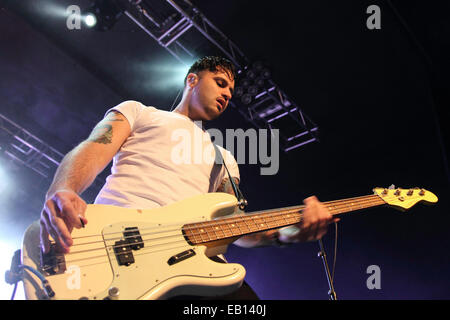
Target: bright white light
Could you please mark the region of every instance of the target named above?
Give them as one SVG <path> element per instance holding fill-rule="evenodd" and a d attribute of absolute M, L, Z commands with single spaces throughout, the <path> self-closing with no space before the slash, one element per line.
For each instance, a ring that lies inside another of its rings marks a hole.
<path fill-rule="evenodd" d="M 152 76 L 152 80 L 148 82 L 148 86 L 155 90 L 159 90 L 166 93 L 173 93 L 180 89 L 184 87 L 184 80 L 190 67 L 195 61 L 195 60 L 189 62 L 185 64 L 180 63 L 176 63 L 172 60 L 164 60 L 156 62 L 154 60 L 148 63 L 142 63 L 134 65 L 134 68 L 140 72 L 144 69 L 144 73 L 148 72 L 148 74 Z"/>
<path fill-rule="evenodd" d="M 5 272 L 10 269 L 11 261 L 14 253 L 18 248 L 4 242 L 0 240 L 0 250 L 2 253 L 3 257 L 0 261 L 0 274 L 2 277 L 4 279 Z M 9 300 L 13 291 L 14 286 L 6 283 L 3 279 L 3 281 L 0 281 L 0 300 Z M 22 300 L 25 298 L 23 290 L 23 283 L 19 282 L 15 296 L 15 300 Z"/>
<path fill-rule="evenodd" d="M 96 25 L 97 21 L 96 16 L 93 14 L 87 14 L 84 18 L 85 23 L 88 27 L 92 27 Z"/>
<path fill-rule="evenodd" d="M 167 67 L 167 71 L 166 75 L 165 80 L 170 86 L 175 87 L 180 87 L 184 86 L 184 81 L 191 64 L 187 65 L 180 64 L 176 66 L 172 65 Z"/>
<path fill-rule="evenodd" d="M 67 6 L 65 6 L 58 4 L 42 1 L 38 4 L 35 5 L 39 7 L 39 11 L 47 14 L 50 16 L 52 16 L 66 18 L 68 14 L 67 11 Z"/>
<path fill-rule="evenodd" d="M 9 188 L 7 187 L 11 186 L 11 180 L 5 169 L 5 167 L 1 158 L 0 160 L 0 195 L 1 193 L 4 197 L 5 196 Z"/>

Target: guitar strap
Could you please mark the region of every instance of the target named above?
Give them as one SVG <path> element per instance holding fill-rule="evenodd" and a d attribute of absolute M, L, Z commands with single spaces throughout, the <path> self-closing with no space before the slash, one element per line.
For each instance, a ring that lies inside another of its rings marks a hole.
<path fill-rule="evenodd" d="M 245 209 L 248 203 L 246 199 L 244 197 L 241 191 L 235 183 L 227 167 L 223 157 L 221 153 L 216 144 L 212 142 L 213 145 L 215 149 L 215 166 L 218 165 L 223 164 L 226 170 L 233 189 L 235 195 L 238 200 L 240 209 L 243 210 Z"/>

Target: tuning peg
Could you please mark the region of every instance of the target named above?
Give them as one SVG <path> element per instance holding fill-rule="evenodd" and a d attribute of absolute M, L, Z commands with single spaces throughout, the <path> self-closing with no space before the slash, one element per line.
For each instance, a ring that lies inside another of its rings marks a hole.
<path fill-rule="evenodd" d="M 394 190 L 395 189 L 395 185 L 393 183 L 391 186 L 390 185 L 388 189 L 390 190 Z"/>
<path fill-rule="evenodd" d="M 397 189 L 395 193 L 394 194 L 394 195 L 399 196 L 401 192 L 400 189 Z"/>
<path fill-rule="evenodd" d="M 407 193 L 408 196 L 412 196 L 414 191 L 414 189 L 410 189 Z"/>
<path fill-rule="evenodd" d="M 387 195 L 388 193 L 388 189 L 384 189 L 382 193 L 382 195 Z"/>
<path fill-rule="evenodd" d="M 425 194 L 425 190 L 423 189 L 421 189 L 419 193 L 420 196 L 423 196 Z"/>

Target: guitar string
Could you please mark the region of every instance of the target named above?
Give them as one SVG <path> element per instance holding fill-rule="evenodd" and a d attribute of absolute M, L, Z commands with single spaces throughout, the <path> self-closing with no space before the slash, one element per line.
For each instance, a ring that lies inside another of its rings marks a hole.
<path fill-rule="evenodd" d="M 143 249 L 141 253 L 136 252 L 133 254 L 137 256 L 141 255 L 146 254 L 163 251 L 167 250 L 171 250 L 177 248 L 187 248 L 192 246 L 188 244 L 187 245 L 183 236 L 183 240 L 181 240 L 174 242 L 165 243 L 148 247 L 148 246 L 143 248 L 147 248 L 145 253 Z M 149 251 L 148 249 L 151 247 L 170 244 L 174 244 L 177 243 L 183 243 L 186 245 L 174 247 L 157 250 Z M 74 261 L 78 261 L 104 257 L 108 255 L 102 255 L 104 256 L 89 257 L 71 261 L 73 262 Z M 374 205 L 378 205 L 386 203 L 385 202 L 385 201 L 380 198 L 374 200 L 381 200 L 383 201 L 376 201 L 379 202 Z M 364 204 L 368 203 L 364 200 Z M 148 241 L 146 242 L 153 240 L 151 239 L 145 241 Z M 115 255 L 120 255 L 121 253 L 119 253 Z M 182 235 L 178 235 L 179 238 Z M 105 249 L 105 247 L 104 247 L 100 249 Z M 336 214 L 339 213 L 338 211 Z"/>
<path fill-rule="evenodd" d="M 235 217 L 220 219 L 205 222 L 195 223 L 191 223 L 194 224 L 208 223 L 208 225 L 202 228 L 210 227 L 214 227 L 228 225 L 234 222 L 240 227 L 238 222 L 247 222 L 243 220 L 251 221 L 253 217 L 257 217 L 260 213 L 256 214 L 248 215 L 240 215 L 239 217 Z M 139 234 L 142 236 L 179 231 L 180 222 L 179 224 L 173 225 L 177 227 L 174 229 L 169 229 L 151 233 L 147 233 Z M 271 215 L 270 218 L 282 217 L 290 212 L 297 213 L 302 210 L 294 210 L 292 209 L 288 211 L 278 212 Z M 115 238 L 104 239 L 106 240 L 116 240 L 123 239 L 122 234 L 123 236 L 124 231 L 116 232 L 104 234 L 105 235 L 119 234 L 122 236 Z M 194 230 L 198 230 L 202 227 L 195 226 L 197 227 L 186 227 L 182 229 L 186 231 Z M 98 242 L 103 242 L 103 240 L 99 241 L 87 242 L 73 245 L 73 246 L 82 245 L 92 244 Z M 359 202 L 360 206 L 368 205 L 368 201 L 371 202 L 375 199 L 368 199 L 363 202 Z M 188 236 L 198 236 L 205 233 L 199 232 L 195 233 L 193 232 Z M 161 229 L 161 226 L 156 228 L 140 228 L 139 230 Z M 137 235 L 132 235 L 130 236 L 125 236 L 125 238 L 135 238 Z M 336 206 L 331 210 L 341 209 L 342 205 L 340 207 Z M 274 221 L 270 221 L 265 224 L 276 222 Z M 263 231 L 258 229 L 252 232 Z M 96 237 L 100 237 L 103 235 L 96 235 Z M 287 223 L 289 224 L 293 224 L 298 222 Z M 83 237 L 73 238 L 74 239 L 79 239 Z M 356 207 L 354 204 L 352 207 Z M 261 219 L 265 219 L 263 216 Z M 283 222 L 283 226 L 284 224 L 287 222 Z M 159 238 L 153 238 L 154 240 Z M 248 227 L 248 224 L 245 226 Z"/>
<path fill-rule="evenodd" d="M 180 223 L 168 225 L 163 227 L 159 226 L 160 227 L 139 228 L 139 232 L 140 231 L 144 230 L 162 230 L 157 232 L 144 233 L 140 234 L 142 236 L 153 235 L 170 232 L 178 231 L 180 226 L 187 225 L 191 225 L 204 223 L 208 223 L 208 227 L 217 226 L 227 225 L 233 222 L 241 222 L 250 218 L 250 215 L 240 215 L 233 217 L 228 217 L 220 219 L 212 220 L 201 222 L 196 221 L 196 222 L 189 221 L 188 223 Z M 107 240 L 117 240 L 125 238 L 135 238 L 137 235 L 132 235 L 123 237 L 123 233 L 129 232 L 133 232 L 133 230 L 125 231 L 114 232 L 101 234 L 78 237 L 72 238 L 75 240 L 91 237 L 99 237 L 116 234 L 121 235 L 120 237 L 104 239 Z M 198 227 L 186 227 L 182 229 L 187 231 L 200 229 Z M 270 217 L 278 216 L 282 216 L 286 213 L 280 212 L 275 213 Z M 78 245 L 92 244 L 98 242 L 104 242 L 102 241 L 95 241 L 91 242 L 87 242 L 79 244 Z M 162 229 L 167 227 L 177 227 L 173 229 Z M 196 235 L 193 232 L 192 235 Z"/>
<path fill-rule="evenodd" d="M 144 236 L 159 234 L 164 233 L 174 232 L 178 232 L 180 230 L 180 226 L 178 223 L 177 228 L 157 232 L 141 234 L 141 237 Z M 72 247 L 90 244 L 97 243 L 103 243 L 104 241 L 110 241 L 114 240 L 123 239 L 122 235 L 121 237 L 115 238 L 111 238 L 98 241 L 83 243 L 74 244 Z M 219 221 L 219 223 L 211 224 L 209 225 L 212 226 L 218 226 L 229 225 L 230 223 L 226 221 L 224 220 L 226 219 L 220 219 L 215 221 Z M 282 225 L 276 225 L 272 227 L 267 228 L 266 230 L 287 225 L 298 223 L 298 221 L 294 221 L 294 222 L 286 224 L 284 221 Z M 205 233 L 203 232 L 198 232 L 196 233 L 192 232 L 189 236 L 194 237 L 199 236 L 201 239 L 201 235 L 205 235 Z M 172 236 L 163 236 L 163 237 L 147 239 L 148 240 L 155 240 L 168 238 L 173 237 L 178 235 L 174 235 Z M 257 231 L 262 231 L 264 230 L 257 229 L 253 231 L 246 225 L 247 226 L 250 232 L 248 233 L 259 232 Z M 368 205 L 368 204 L 372 205 L 372 203 L 368 203 L 368 201 L 364 201 L 361 205 L 362 206 Z M 136 238 L 136 235 L 132 235 L 130 236 L 126 236 L 125 239 L 128 238 Z M 186 228 L 184 229 L 193 230 L 197 230 L 200 228 L 196 227 L 198 228 Z M 278 216 L 282 216 L 286 213 L 279 213 L 275 214 Z M 230 230 L 226 230 L 231 232 L 231 237 L 236 236 L 230 231 L 231 229 L 232 228 L 228 228 Z M 241 225 L 237 224 L 238 228 L 241 229 Z M 223 231 L 224 230 L 219 230 L 224 233 L 225 237 L 227 237 Z M 364 209 L 365 207 L 361 208 L 357 208 L 357 210 L 360 209 Z M 269 221 L 269 223 L 273 223 L 275 221 Z M 101 235 L 96 236 L 101 238 Z M 342 205 L 338 208 L 341 209 Z M 120 232 L 121 235 L 124 232 Z M 212 241 L 214 240 L 212 239 L 208 241 Z M 129 244 L 126 244 L 122 246 L 125 246 Z M 379 204 L 381 203 L 377 203 L 375 204 Z M 220 221 L 225 221 L 225 224 L 224 222 Z M 266 221 L 266 225 L 268 225 L 267 223 Z M 337 207 L 336 205 L 335 210 Z M 369 201 L 372 202 L 374 201 Z M 96 249 L 91 249 L 94 250 Z"/>
<path fill-rule="evenodd" d="M 133 256 L 137 256 L 159 252 L 169 250 L 181 248 L 192 248 L 193 246 L 188 244 L 184 239 L 178 241 L 174 241 L 170 243 L 169 244 L 174 245 L 179 243 L 184 245 L 178 245 L 174 247 L 164 248 L 156 250 L 149 250 L 155 247 L 166 246 L 167 244 L 161 244 L 151 245 L 132 252 Z M 74 259 L 75 260 L 70 259 L 70 257 L 66 260 L 66 264 L 83 261 L 88 260 L 98 259 L 100 258 L 109 257 L 109 255 L 107 254 L 101 254 L 103 255 L 98 255 L 93 257 L 89 257 Z M 129 252 L 116 252 L 118 253 L 113 252 L 112 255 L 117 256 L 125 255 L 131 253 Z"/>
<path fill-rule="evenodd" d="M 158 244 L 147 246 L 142 248 L 137 251 L 131 252 L 133 253 L 133 257 L 136 256 L 141 256 L 141 255 L 164 251 L 181 248 L 190 248 L 193 246 L 186 243 L 183 236 L 183 239 L 178 241 L 174 241 L 167 243 Z M 101 258 L 106 257 L 108 257 L 108 254 L 104 254 L 99 256 L 82 258 L 74 260 L 68 260 L 67 263 L 79 262 L 82 261 Z M 183 243 L 184 245 L 156 250 L 149 250 L 149 249 L 160 246 L 165 246 L 169 244 L 176 244 L 178 243 Z M 129 254 L 129 252 L 117 252 L 119 253 L 115 253 L 114 252 L 115 256 Z M 182 237 L 182 235 L 177 235 L 177 237 Z M 110 261 L 108 260 L 108 261 L 103 262 L 101 263 L 106 263 Z M 146 240 L 147 242 L 152 240 Z M 100 248 L 103 249 L 105 248 Z"/>
<path fill-rule="evenodd" d="M 138 256 L 140 255 L 163 251 L 170 250 L 177 248 L 181 248 L 190 247 L 192 246 L 185 242 L 184 236 L 183 239 L 178 241 L 174 241 L 167 243 L 157 244 L 149 247 L 149 246 L 140 249 L 143 251 L 136 253 L 135 251 L 134 255 Z M 164 245 L 165 246 L 169 244 L 174 244 L 177 243 L 182 243 L 185 245 L 174 247 L 166 248 L 158 250 L 149 251 L 150 248 L 153 247 Z M 106 257 L 109 255 L 107 254 L 105 255 L 83 258 L 76 260 L 71 260 L 73 261 L 67 260 L 68 264 L 69 263 L 77 261 L 95 259 Z M 115 253 L 116 256 L 124 254 L 128 254 L 128 252 L 118 252 L 120 253 Z M 106 249 L 108 246 L 104 247 L 99 249 L 102 249 Z M 148 240 L 145 241 L 149 242 L 147 241 L 152 241 L 152 239 Z M 182 235 L 178 235 L 179 238 Z M 98 250 L 98 249 L 94 249 L 94 250 Z M 77 252 L 73 253 L 74 254 Z"/>
<path fill-rule="evenodd" d="M 111 247 L 118 248 L 133 245 L 128 243 L 127 244 L 121 245 L 109 245 L 98 248 L 83 250 L 78 251 L 69 253 L 66 255 L 73 255 L 75 254 L 89 252 L 89 251 L 104 250 L 107 248 Z M 161 244 L 159 245 L 165 245 L 182 241 L 184 242 L 186 241 L 183 235 L 179 234 L 175 235 L 174 235 L 162 237 L 157 238 L 143 239 L 142 243 L 169 238 L 178 237 L 183 237 L 183 240 L 181 240 L 174 242 L 169 242 Z M 241 234 L 235 235 L 232 232 L 230 236 L 226 236 L 223 238 L 231 238 L 235 236 L 239 236 Z M 273 226 L 275 227 L 270 227 L 265 230 L 277 228 L 280 226 Z M 216 239 L 211 239 L 207 241 L 204 242 L 208 242 L 218 240 Z M 169 232 L 180 231 L 178 230 L 180 229 L 175 229 L 171 231 L 166 231 Z M 248 233 L 258 232 L 263 230 L 255 230 L 257 231 L 250 232 Z M 111 241 L 111 239 L 104 239 L 107 241 Z M 101 240 L 103 241 L 97 241 L 102 243 L 105 241 Z M 79 246 L 85 244 L 76 244 Z M 131 236 L 131 238 L 135 238 L 135 236 Z"/>
<path fill-rule="evenodd" d="M 223 230 L 218 230 L 223 233 L 223 236 L 218 236 L 217 231 L 213 230 L 215 239 L 211 239 L 208 230 L 206 233 L 208 238 L 205 242 L 202 238 L 202 235 L 205 235 L 205 232 L 192 233 L 186 236 L 190 239 L 194 237 L 194 244 L 200 244 L 195 241 L 199 240 L 195 238 L 198 236 L 200 239 L 200 243 L 215 241 L 227 238 L 231 238 L 236 236 L 240 236 L 244 234 L 249 234 L 257 232 L 269 230 L 295 224 L 301 221 L 302 216 L 301 212 L 298 217 L 301 219 L 299 220 L 292 221 L 288 223 L 285 221 L 280 225 L 276 223 L 280 221 L 273 221 L 265 222 L 265 227 L 261 230 L 258 226 L 256 230 L 251 229 L 248 224 L 242 226 L 236 223 L 237 227 L 239 230 L 239 234 L 234 234 L 232 229 L 228 228 L 227 232 L 231 232 L 228 236 Z M 367 200 L 360 207 L 355 210 L 359 210 L 378 205 L 384 204 L 384 202 L 369 203 Z M 168 236 L 156 238 L 146 239 L 149 240 L 157 240 L 165 238 L 175 237 L 179 235 L 174 235 L 172 236 Z M 229 225 L 230 223 L 223 223 L 219 224 L 215 224 L 216 226 L 221 225 Z M 246 228 L 249 230 L 242 231 L 241 227 Z M 278 213 L 279 216 L 283 216 L 285 213 Z M 172 232 L 179 231 L 179 229 L 169 231 Z M 198 227 L 193 229 L 195 230 L 199 229 Z M 276 225 L 269 225 L 273 223 Z M 121 246 L 128 246 L 126 244 Z M 342 209 L 342 205 L 339 209 Z M 285 217 L 284 220 L 288 220 Z M 132 235 L 130 238 L 134 238 Z M 242 222 L 241 220 L 237 222 Z M 334 213 L 336 214 L 340 212 Z M 367 207 L 368 204 L 370 205 Z"/>
<path fill-rule="evenodd" d="M 247 219 L 255 218 L 253 217 L 275 210 L 270 208 L 269 210 L 259 211 L 247 214 L 231 217 L 220 218 L 218 219 L 206 221 L 198 221 L 194 222 L 190 221 L 186 221 L 185 225 L 196 224 L 208 223 L 208 226 L 215 226 L 217 225 L 211 222 L 237 219 L 242 221 L 242 218 Z M 299 206 L 288 207 L 277 212 L 272 215 L 284 215 L 290 212 L 295 213 L 305 208 L 304 204 Z M 366 200 L 375 200 L 371 198 L 375 195 L 370 195 L 368 196 L 364 196 L 352 198 L 341 200 L 330 201 L 324 203 L 325 205 L 338 203 L 339 204 L 343 202 L 348 202 L 352 200 L 358 200 L 362 198 L 367 198 Z M 85 238 L 103 236 L 100 234 L 95 235 L 89 235 L 72 238 L 73 240 Z M 140 230 L 148 230 L 161 229 L 161 226 L 156 227 L 140 228 Z M 103 235 L 123 234 L 123 230 L 118 232 L 104 233 Z M 163 227 L 179 226 L 180 222 L 170 225 L 166 225 Z M 187 230 L 197 229 L 199 228 L 196 226 L 184 228 Z"/>

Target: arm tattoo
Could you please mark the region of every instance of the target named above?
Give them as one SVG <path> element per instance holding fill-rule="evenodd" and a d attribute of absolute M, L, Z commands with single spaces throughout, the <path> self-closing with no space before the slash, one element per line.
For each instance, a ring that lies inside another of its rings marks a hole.
<path fill-rule="evenodd" d="M 103 124 L 99 123 L 93 130 L 93 131 L 90 136 L 89 135 L 88 141 L 90 141 L 103 144 L 108 144 L 112 143 L 112 138 L 113 134 L 112 125 L 108 123 Z M 105 117 L 105 122 L 118 121 L 122 121 L 124 120 L 120 118 L 116 118 L 117 113 L 113 111 L 113 112 L 109 113 L 107 117 L 106 119 Z"/>
<path fill-rule="evenodd" d="M 230 178 L 224 178 L 221 183 L 216 192 L 223 192 L 228 193 L 234 195 L 234 191 L 230 180 L 228 179 Z M 239 181 L 237 178 L 233 178 L 236 185 L 240 184 L 239 183 Z"/>
<path fill-rule="evenodd" d="M 105 124 L 103 125 L 99 125 L 95 127 L 92 133 L 88 139 L 88 141 L 97 142 L 95 143 L 110 144 L 112 141 L 112 126 L 109 124 Z"/>

